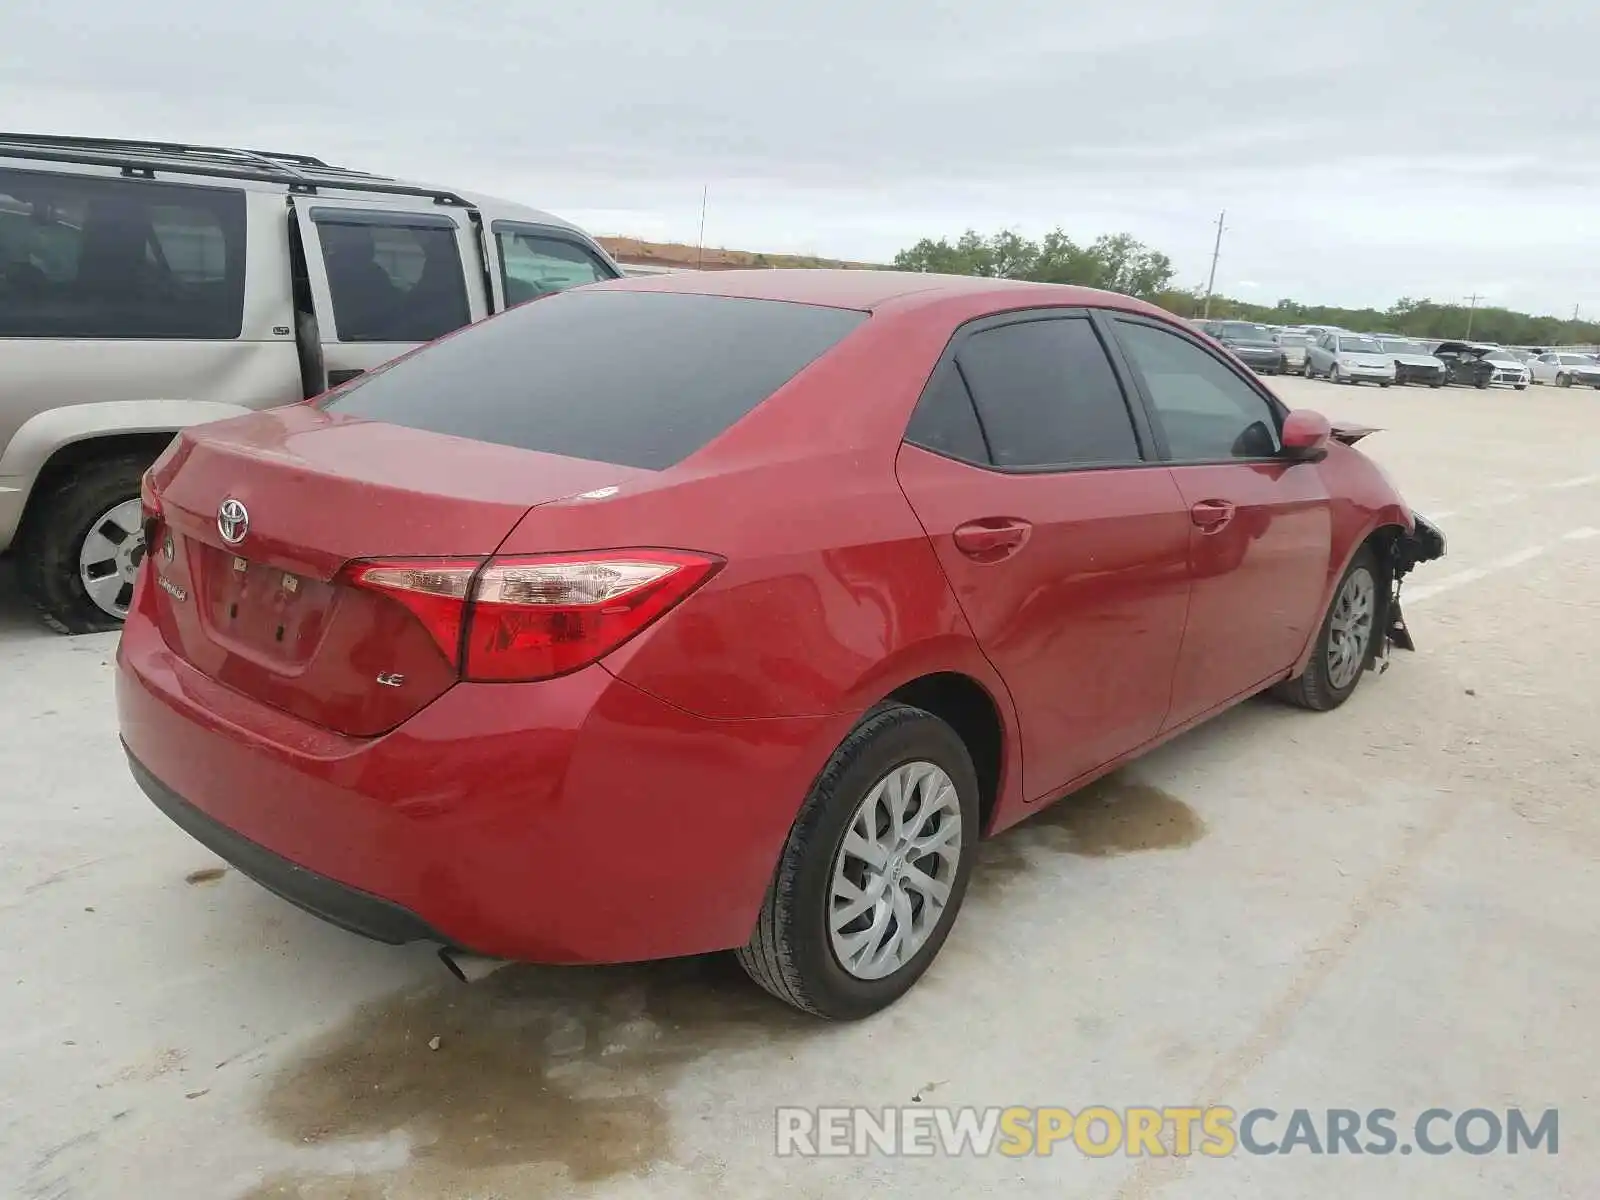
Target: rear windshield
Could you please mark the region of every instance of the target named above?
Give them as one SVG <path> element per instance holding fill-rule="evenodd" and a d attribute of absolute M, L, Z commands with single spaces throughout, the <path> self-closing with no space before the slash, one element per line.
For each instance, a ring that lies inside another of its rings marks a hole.
<path fill-rule="evenodd" d="M 322 402 L 328 411 L 434 432 L 555 454 L 648 469 L 666 469 L 706 445 L 867 319 L 865 312 L 776 301 L 637 291 L 577 290 L 540 298 L 438 342 Z"/>

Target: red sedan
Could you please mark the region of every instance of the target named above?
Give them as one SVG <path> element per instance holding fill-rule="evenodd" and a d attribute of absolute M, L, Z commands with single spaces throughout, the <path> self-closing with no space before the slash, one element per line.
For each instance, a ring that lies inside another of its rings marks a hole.
<path fill-rule="evenodd" d="M 1312 412 L 1290 412 L 1229 353 L 1160 310 L 1123 296 L 1067 287 L 896 273 L 768 271 L 626 279 L 547 297 L 462 331 L 312 402 L 185 431 L 145 479 L 147 556 L 117 656 L 120 729 L 137 782 L 177 824 L 271 890 L 343 927 L 390 942 L 433 939 L 454 953 L 559 963 L 611 962 L 734 949 L 753 978 L 787 1002 L 827 1017 L 861 1017 L 901 996 L 937 955 L 961 904 L 978 841 L 1264 688 L 1314 710 L 1340 705 L 1394 642 L 1410 648 L 1396 598 L 1400 577 L 1445 545 L 1342 431 Z"/>

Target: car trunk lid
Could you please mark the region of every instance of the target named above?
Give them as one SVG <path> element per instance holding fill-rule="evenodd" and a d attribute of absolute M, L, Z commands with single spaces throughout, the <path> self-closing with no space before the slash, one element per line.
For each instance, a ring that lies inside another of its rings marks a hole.
<path fill-rule="evenodd" d="M 155 583 L 146 601 L 169 645 L 196 668 L 238 691 L 308 721 L 352 735 L 374 735 L 394 727 L 456 682 L 457 670 L 422 626 L 400 604 L 346 582 L 346 565 L 356 560 L 428 558 L 470 563 L 485 559 L 532 507 L 644 474 L 636 470 L 326 414 L 308 406 L 293 406 L 185 431 L 158 464 L 149 482 L 159 514 L 149 560 Z"/>

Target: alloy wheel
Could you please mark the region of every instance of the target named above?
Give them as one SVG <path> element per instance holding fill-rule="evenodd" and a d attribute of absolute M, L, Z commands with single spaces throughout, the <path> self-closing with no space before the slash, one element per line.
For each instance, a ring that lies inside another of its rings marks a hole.
<path fill-rule="evenodd" d="M 1333 688 L 1341 691 L 1349 686 L 1363 668 L 1369 651 L 1374 626 L 1376 589 L 1372 574 L 1364 567 L 1359 567 L 1346 577 L 1335 600 L 1330 621 L 1327 655 L 1328 680 Z"/>
<path fill-rule="evenodd" d="M 871 788 L 850 821 L 835 858 L 829 893 L 827 921 L 831 948 L 841 968 L 863 981 L 886 978 L 912 960 L 941 924 L 962 856 L 962 814 L 956 787 L 943 769 L 929 761 L 915 761 L 895 767 Z"/>
<path fill-rule="evenodd" d="M 145 552 L 143 540 L 141 501 L 136 498 L 119 503 L 102 514 L 90 525 L 79 551 L 79 574 L 84 590 L 93 604 L 103 612 L 119 620 L 126 618 L 133 591 L 134 579 Z"/>

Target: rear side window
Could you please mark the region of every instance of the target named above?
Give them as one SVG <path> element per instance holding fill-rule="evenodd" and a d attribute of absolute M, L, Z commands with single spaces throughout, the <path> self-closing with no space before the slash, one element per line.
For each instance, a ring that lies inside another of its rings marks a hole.
<path fill-rule="evenodd" d="M 469 323 L 471 317 L 456 224 L 447 217 L 428 214 L 391 214 L 328 208 L 312 209 L 331 295 L 334 321 L 339 342 L 415 343 L 431 340 Z"/>
<path fill-rule="evenodd" d="M 944 365 L 923 394 L 908 426 L 905 440 L 941 455 L 976 464 L 990 465 L 990 457 L 969 391 L 956 365 L 952 362 Z"/>
<path fill-rule="evenodd" d="M 243 314 L 246 220 L 244 195 L 240 191 L 120 179 L 0 170 L 0 337 L 125 339 L 224 340 L 239 337 Z"/>
<path fill-rule="evenodd" d="M 974 399 L 993 463 L 1001 467 L 1037 467 L 1136 462 L 1140 455 L 1128 407 L 1100 340 L 1087 318 L 1056 318 L 999 326 L 974 332 L 962 343 L 956 357 Z"/>
<path fill-rule="evenodd" d="M 575 241 L 532 228 L 496 221 L 493 226 L 499 251 L 503 291 L 508 306 L 572 287 L 615 277 L 614 273 L 598 257 Z"/>
<path fill-rule="evenodd" d="M 667 468 L 703 447 L 866 320 L 865 312 L 774 301 L 620 290 L 585 290 L 556 294 L 509 311 L 416 353 L 330 397 L 324 405 L 330 411 L 459 437 L 646 469 Z"/>

